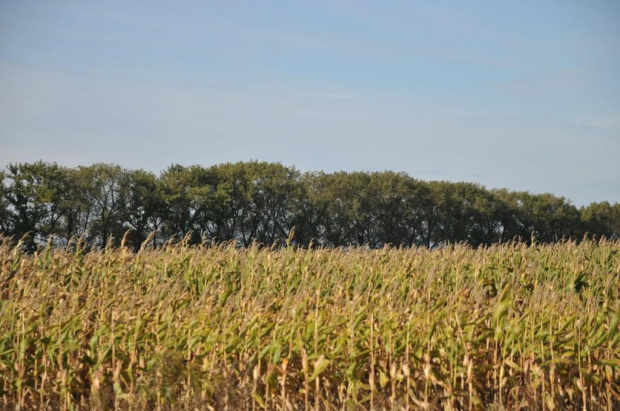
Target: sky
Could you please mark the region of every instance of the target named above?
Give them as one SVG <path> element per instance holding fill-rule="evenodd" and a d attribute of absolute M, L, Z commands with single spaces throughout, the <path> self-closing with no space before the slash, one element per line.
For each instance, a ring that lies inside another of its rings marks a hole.
<path fill-rule="evenodd" d="M 103 162 L 158 172 L 173 164 L 204 165 L 253 160 L 277 162 L 306 171 L 403 171 L 418 179 L 476 182 L 488 187 L 563 195 L 579 207 L 595 201 L 620 202 L 620 4 L 617 0 L 479 1 L 322 0 L 308 1 L 136 1 L 0 0 L 0 166 L 42 160 L 72 167 Z"/>

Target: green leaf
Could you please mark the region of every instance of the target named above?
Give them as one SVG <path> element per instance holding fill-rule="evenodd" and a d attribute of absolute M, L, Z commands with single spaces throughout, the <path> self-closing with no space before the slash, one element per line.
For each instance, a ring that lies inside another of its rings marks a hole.
<path fill-rule="evenodd" d="M 265 403 L 262 397 L 256 392 L 252 392 L 251 396 L 261 408 L 265 409 L 266 408 Z"/>
<path fill-rule="evenodd" d="M 312 374 L 309 379 L 309 381 L 313 381 L 314 380 L 330 365 L 331 361 L 326 359 L 323 354 L 314 364 L 314 369 Z"/>
<path fill-rule="evenodd" d="M 620 360 L 615 360 L 601 360 L 602 364 L 610 366 L 618 370 L 620 370 Z"/>
<path fill-rule="evenodd" d="M 384 370 L 379 370 L 379 383 L 382 389 L 383 388 L 388 384 L 388 383 L 390 379 L 389 378 L 383 371 Z"/>

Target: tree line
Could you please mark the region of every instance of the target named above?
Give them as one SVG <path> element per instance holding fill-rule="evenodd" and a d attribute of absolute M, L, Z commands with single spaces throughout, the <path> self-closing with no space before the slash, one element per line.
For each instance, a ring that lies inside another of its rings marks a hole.
<path fill-rule="evenodd" d="M 10 164 L 0 174 L 0 235 L 16 240 L 23 239 L 22 245 L 32 250 L 51 239 L 54 245 L 65 246 L 78 237 L 93 248 L 119 244 L 125 233 L 127 242 L 137 248 L 146 241 L 156 245 L 175 239 L 184 239 L 190 243 L 232 241 L 243 247 L 255 242 L 270 245 L 288 242 L 305 248 L 313 245 L 330 247 L 351 246 L 381 247 L 385 245 L 434 247 L 449 243 L 463 242 L 475 247 L 516 240 L 544 242 L 556 242 L 567 238 L 579 241 L 584 238 L 620 238 L 620 203 L 601 202 L 578 208 L 563 197 L 502 189 L 489 190 L 478 184 L 417 180 L 404 173 L 384 172 L 302 172 L 281 164 L 256 161 L 220 164 L 209 167 L 172 165 L 159 174 L 102 163 L 71 168 L 41 161 L 33 163 Z"/>

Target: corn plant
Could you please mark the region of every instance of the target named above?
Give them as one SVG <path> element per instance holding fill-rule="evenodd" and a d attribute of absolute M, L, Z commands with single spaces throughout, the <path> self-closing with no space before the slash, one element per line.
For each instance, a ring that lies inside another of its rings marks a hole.
<path fill-rule="evenodd" d="M 247 247 L 173 244 L 131 252 L 123 248 L 87 252 L 78 246 L 65 250 L 48 247 L 29 256 L 5 241 L 0 247 L 0 409 L 189 409 L 274 410 L 375 409 L 539 409 L 612 410 L 620 407 L 620 243 L 609 241 L 527 246 L 517 243 L 474 249 L 459 244 L 438 249 L 311 249 Z"/>

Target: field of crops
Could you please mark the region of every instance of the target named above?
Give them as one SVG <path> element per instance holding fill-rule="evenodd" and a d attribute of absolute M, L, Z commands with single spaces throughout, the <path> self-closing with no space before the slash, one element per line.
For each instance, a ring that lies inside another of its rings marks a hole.
<path fill-rule="evenodd" d="M 522 246 L 515 244 L 476 249 L 460 246 L 439 249 L 315 250 L 172 246 L 133 252 L 121 249 L 90 252 L 47 249 L 32 257 L 5 243 L 0 250 L 0 409 L 303 409 L 599 409 L 620 410 L 620 242 Z"/>

